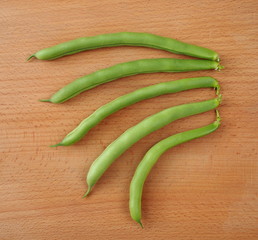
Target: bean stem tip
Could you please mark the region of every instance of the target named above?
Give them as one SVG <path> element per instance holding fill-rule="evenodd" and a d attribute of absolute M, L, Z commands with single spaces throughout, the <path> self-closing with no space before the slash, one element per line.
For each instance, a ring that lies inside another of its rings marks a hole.
<path fill-rule="evenodd" d="M 219 124 L 221 120 L 221 118 L 218 110 L 216 108 L 215 112 L 216 110 L 216 120 Z"/>
<path fill-rule="evenodd" d="M 216 95 L 219 96 L 220 94 L 220 85 L 218 83 L 215 88 L 216 92 Z"/>
<path fill-rule="evenodd" d="M 225 67 L 219 64 L 218 64 L 215 70 L 219 71 L 225 68 Z"/>
<path fill-rule="evenodd" d="M 217 98 L 219 104 L 221 104 L 222 100 L 222 95 L 220 93 Z"/>

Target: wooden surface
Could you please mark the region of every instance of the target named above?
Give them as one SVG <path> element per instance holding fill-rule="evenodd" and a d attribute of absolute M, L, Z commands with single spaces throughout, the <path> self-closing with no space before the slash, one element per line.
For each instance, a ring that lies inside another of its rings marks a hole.
<path fill-rule="evenodd" d="M 95 1 L 25 1 L 2 0 L 0 4 L 1 43 L 0 64 L 1 77 L 0 84 L 0 150 L 0 240 L 83 239 L 171 239 L 175 240 L 202 239 L 233 239 L 250 240 L 258 238 L 258 183 L 257 134 L 258 68 L 257 49 L 258 2 L 254 0 L 214 1 L 171 1 L 167 0 L 153 1 L 123 0 Z M 131 220 L 128 208 L 128 188 L 135 169 L 145 152 L 156 142 L 175 133 L 206 125 L 214 121 L 214 113 L 210 112 L 180 120 L 144 138 L 119 158 L 105 174 L 87 199 L 81 198 L 86 189 L 85 177 L 90 165 L 106 146 L 124 131 L 146 117 L 168 107 L 214 97 L 214 93 L 211 89 L 196 90 L 159 97 L 138 103 L 114 114 L 97 126 L 79 143 L 70 147 L 48 148 L 50 144 L 57 143 L 84 118 L 100 106 L 121 95 L 147 85 L 189 77 L 208 76 L 216 77 L 222 85 L 223 103 L 219 108 L 223 120 L 221 128 L 213 134 L 179 146 L 166 152 L 152 171 L 146 183 L 143 196 L 143 230 Z M 129 77 L 106 84 L 82 94 L 64 104 L 59 105 L 37 102 L 41 98 L 46 98 L 60 88 L 78 77 L 121 62 L 145 58 L 168 57 L 187 58 L 158 50 L 136 47 L 123 47 L 100 49 L 86 52 L 49 62 L 36 60 L 24 62 L 28 56 L 38 50 L 74 38 L 121 31 L 148 32 L 178 39 L 219 51 L 225 70 L 219 72 L 211 71 L 180 73 L 164 73 L 148 74 Z"/>

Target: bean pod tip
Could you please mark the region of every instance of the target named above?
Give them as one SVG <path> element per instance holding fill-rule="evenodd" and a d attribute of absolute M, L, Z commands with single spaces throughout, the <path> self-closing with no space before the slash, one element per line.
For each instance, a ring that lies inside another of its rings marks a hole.
<path fill-rule="evenodd" d="M 140 219 L 138 222 L 143 230 L 144 227 L 142 223 Z"/>
<path fill-rule="evenodd" d="M 51 100 L 49 99 L 39 99 L 40 102 L 51 102 Z"/>
<path fill-rule="evenodd" d="M 87 192 L 84 194 L 82 198 L 86 198 L 91 191 L 91 186 L 88 186 Z"/>
<path fill-rule="evenodd" d="M 35 54 L 33 54 L 27 58 L 26 61 L 30 61 L 29 60 L 35 57 Z"/>
<path fill-rule="evenodd" d="M 50 147 L 53 147 L 64 146 L 62 143 L 57 143 L 59 144 L 50 145 Z"/>

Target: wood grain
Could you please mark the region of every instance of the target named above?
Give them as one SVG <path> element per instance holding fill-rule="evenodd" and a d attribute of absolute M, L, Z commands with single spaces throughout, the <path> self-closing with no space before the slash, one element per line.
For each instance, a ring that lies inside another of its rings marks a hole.
<path fill-rule="evenodd" d="M 0 4 L 0 30 L 1 36 L 0 69 L 1 73 L 0 88 L 0 155 L 0 240 L 87 239 L 162 239 L 186 240 L 191 239 L 247 240 L 258 239 L 258 159 L 257 148 L 258 54 L 258 13 L 258 2 L 254 0 L 210 1 L 206 0 L 192 1 L 147 0 L 65 1 L 25 1 L 2 0 Z M 147 180 L 143 197 L 143 230 L 130 219 L 128 207 L 128 189 L 134 170 L 148 148 L 158 141 L 175 133 L 202 126 L 213 121 L 215 114 L 211 112 L 180 120 L 144 138 L 116 161 L 99 182 L 88 199 L 80 198 L 86 189 L 85 176 L 90 165 L 106 146 L 124 131 L 147 116 L 170 106 L 214 97 L 213 90 L 196 90 L 159 97 L 138 103 L 114 114 L 97 126 L 79 143 L 71 147 L 49 148 L 50 144 L 57 143 L 84 118 L 101 105 L 121 95 L 147 85 L 189 77 L 206 76 L 213 76 L 219 80 L 222 87 L 223 101 L 220 110 L 223 121 L 221 128 L 213 134 L 176 147 L 162 156 Z M 211 71 L 180 73 L 165 73 L 147 74 L 124 78 L 93 89 L 61 105 L 41 103 L 36 100 L 48 97 L 61 87 L 76 78 L 116 63 L 145 58 L 168 57 L 186 58 L 158 50 L 136 47 L 119 47 L 94 50 L 48 62 L 38 61 L 25 62 L 26 58 L 35 51 L 61 42 L 79 37 L 120 31 L 148 32 L 174 38 L 213 49 L 220 53 L 225 70 L 219 72 Z"/>

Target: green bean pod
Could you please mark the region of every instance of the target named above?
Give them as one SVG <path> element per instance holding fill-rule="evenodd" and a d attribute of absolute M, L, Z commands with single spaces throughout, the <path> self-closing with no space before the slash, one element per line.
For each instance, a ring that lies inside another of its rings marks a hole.
<path fill-rule="evenodd" d="M 121 155 L 129 148 L 138 141 L 149 134 L 157 130 L 178 119 L 197 114 L 205 112 L 214 109 L 219 106 L 221 99 L 221 95 L 217 98 L 205 101 L 187 104 L 176 106 L 169 108 L 150 116 L 142 121 L 136 125 L 128 129 L 106 148 L 103 152 L 92 164 L 88 172 L 87 177 L 87 181 L 88 189 L 84 196 L 85 197 L 89 194 L 92 188 L 104 173 L 117 158 Z"/>
<path fill-rule="evenodd" d="M 198 77 L 196 78 L 190 78 L 167 82 L 157 84 L 139 89 L 133 92 L 124 95 L 102 106 L 81 122 L 76 128 L 66 135 L 64 139 L 59 143 L 52 146 L 68 146 L 73 144 L 77 142 L 85 136 L 90 130 L 104 119 L 117 111 L 140 101 L 158 96 L 165 94 L 174 93 L 187 90 L 198 88 L 207 88 L 209 87 L 217 89 L 217 95 L 219 92 L 219 84 L 217 80 L 211 77 Z"/>
<path fill-rule="evenodd" d="M 171 136 L 157 143 L 152 147 L 148 151 L 145 155 L 142 160 L 139 164 L 132 179 L 130 186 L 130 197 L 129 206 L 130 212 L 132 219 L 139 223 L 143 227 L 141 220 L 141 204 L 142 194 L 144 183 L 149 173 L 158 160 L 161 155 L 171 148 L 188 141 L 207 135 L 215 131 L 219 127 L 220 123 L 220 118 L 217 110 L 217 120 L 211 124 L 203 127 L 180 133 Z"/>
<path fill-rule="evenodd" d="M 64 102 L 81 93 L 84 91 L 91 89 L 97 86 L 111 81 L 117 79 L 127 76 L 146 73 L 163 72 L 182 72 L 203 70 L 207 70 L 212 69 L 219 70 L 223 68 L 219 63 L 215 61 L 205 60 L 199 60 L 171 59 L 161 58 L 159 59 L 145 59 L 122 63 L 115 65 L 111 67 L 100 70 L 75 80 L 61 89 L 53 95 L 50 99 L 42 100 L 41 101 L 56 103 L 60 103 Z"/>
<path fill-rule="evenodd" d="M 66 42 L 47 48 L 41 50 L 30 56 L 28 60 L 34 57 L 41 60 L 52 60 L 67 55 L 73 54 L 87 50 L 95 49 L 104 47 L 127 46 L 138 46 L 154 48 L 178 54 L 180 54 L 211 60 L 219 61 L 219 57 L 216 52 L 207 48 L 202 47 L 186 43 L 170 38 L 160 36 L 148 33 L 121 32 L 117 33 L 103 34 L 99 35 L 90 37 L 84 37 L 76 39 Z"/>

